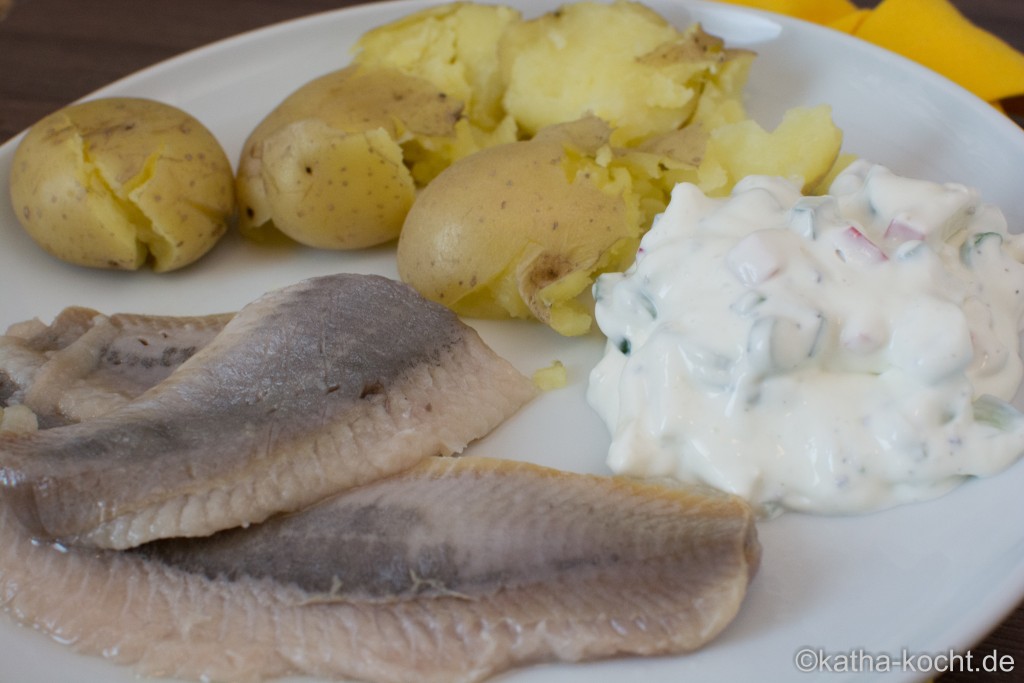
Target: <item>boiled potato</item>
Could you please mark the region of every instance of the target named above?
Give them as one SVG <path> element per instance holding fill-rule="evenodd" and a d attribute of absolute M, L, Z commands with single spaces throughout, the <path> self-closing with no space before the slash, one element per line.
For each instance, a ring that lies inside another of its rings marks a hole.
<path fill-rule="evenodd" d="M 614 126 L 613 143 L 624 146 L 680 128 L 694 117 L 707 81 L 726 71 L 717 90 L 731 90 L 730 97 L 738 104 L 753 53 L 724 49 L 721 39 L 708 35 L 696 24 L 681 32 L 659 15 L 641 4 L 619 0 L 611 4 L 584 2 L 571 4 L 532 20 L 510 25 L 502 36 L 498 50 L 502 77 L 505 84 L 504 106 L 527 136 L 547 126 L 593 114 Z"/>
<path fill-rule="evenodd" d="M 423 190 L 408 215 L 398 243 L 397 258 L 400 277 L 430 299 L 445 304 L 460 314 L 476 317 L 536 317 L 564 335 L 580 334 L 590 329 L 591 317 L 586 304 L 576 299 L 602 270 L 617 269 L 633 259 L 644 220 L 640 198 L 633 190 L 629 174 L 597 163 L 596 159 L 606 148 L 611 130 L 604 121 L 592 117 L 544 130 L 531 140 L 490 148 L 454 163 Z"/>
<path fill-rule="evenodd" d="M 72 105 L 45 117 L 29 130 L 15 152 L 10 179 L 10 195 L 17 217 L 30 236 L 44 249 L 61 260 L 89 267 L 135 270 L 151 258 L 154 271 L 169 271 L 188 265 L 209 251 L 223 234 L 235 208 L 232 167 L 218 141 L 197 119 L 175 107 L 143 98 L 103 98 Z"/>
<path fill-rule="evenodd" d="M 292 93 L 257 126 L 244 144 L 238 170 L 237 189 L 240 207 L 239 226 L 244 235 L 259 238 L 277 230 L 303 245 L 329 249 L 358 249 L 395 239 L 418 188 L 412 171 L 406 165 L 406 153 L 418 146 L 422 157 L 432 141 L 445 138 L 453 140 L 463 105 L 424 80 L 390 69 L 353 65 L 313 80 Z"/>

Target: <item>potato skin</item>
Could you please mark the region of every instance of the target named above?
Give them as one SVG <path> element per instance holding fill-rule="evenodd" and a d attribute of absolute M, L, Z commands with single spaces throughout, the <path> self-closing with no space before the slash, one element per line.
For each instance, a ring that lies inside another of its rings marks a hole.
<path fill-rule="evenodd" d="M 163 272 L 185 267 L 209 251 L 224 233 L 235 211 L 232 167 L 217 139 L 198 120 L 174 106 L 142 98 L 102 98 L 71 105 L 49 115 L 30 128 L 16 150 L 9 185 L 12 204 L 22 226 L 41 247 L 62 261 L 89 267 L 131 270 L 140 268 L 151 256 L 154 271 Z"/>
<path fill-rule="evenodd" d="M 402 143 L 417 138 L 444 138 L 452 135 L 463 106 L 426 81 L 391 69 L 351 66 L 326 74 L 300 87 L 285 99 L 254 129 L 244 144 L 236 184 L 240 207 L 239 227 L 244 235 L 257 239 L 276 230 L 307 246 L 330 249 L 360 249 L 389 241 L 398 236 L 405 215 L 416 195 L 416 181 L 404 162 Z"/>

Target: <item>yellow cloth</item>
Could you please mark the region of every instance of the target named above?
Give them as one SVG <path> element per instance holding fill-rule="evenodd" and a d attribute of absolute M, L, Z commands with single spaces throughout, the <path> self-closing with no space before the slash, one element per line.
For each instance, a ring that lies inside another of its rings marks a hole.
<path fill-rule="evenodd" d="M 730 3 L 781 13 L 824 25 L 853 35 L 914 60 L 949 78 L 985 100 L 997 105 L 1003 99 L 1024 95 L 1024 55 L 994 35 L 976 26 L 965 17 L 947 0 L 883 0 L 873 9 L 861 9 L 848 0 L 723 0 Z"/>

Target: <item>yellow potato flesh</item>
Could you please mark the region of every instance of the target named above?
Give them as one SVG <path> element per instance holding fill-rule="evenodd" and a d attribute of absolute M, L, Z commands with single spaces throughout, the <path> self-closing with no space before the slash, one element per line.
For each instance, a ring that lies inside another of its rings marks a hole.
<path fill-rule="evenodd" d="M 842 143 L 842 133 L 832 120 L 830 106 L 820 105 L 816 107 L 802 107 L 789 110 L 774 131 L 768 132 L 753 120 L 747 120 L 713 129 L 700 167 L 704 180 L 702 189 L 711 194 L 726 194 L 736 182 L 747 175 L 769 175 L 787 177 L 797 181 L 807 190 L 816 186 L 830 172 L 838 157 Z"/>
<path fill-rule="evenodd" d="M 740 53 L 723 49 L 721 41 L 706 34 L 696 25 L 682 32 L 643 5 L 621 1 L 610 4 L 582 2 L 564 6 L 555 12 L 508 27 L 499 44 L 499 59 L 506 88 L 503 105 L 529 136 L 549 125 L 575 120 L 590 113 L 603 119 L 616 129 L 613 140 L 617 145 L 629 144 L 679 128 L 690 120 L 700 100 L 704 82 Z"/>
<path fill-rule="evenodd" d="M 11 200 L 22 226 L 39 245 L 59 259 L 82 266 L 131 270 L 140 268 L 151 256 L 154 270 L 160 272 L 182 268 L 208 252 L 225 231 L 235 207 L 232 168 L 216 138 L 193 117 L 169 105 L 137 98 L 106 98 L 73 105 L 44 118 L 29 130 L 15 154 L 10 181 Z"/>
<path fill-rule="evenodd" d="M 350 66 L 319 78 L 299 88 L 274 109 L 250 135 L 245 144 L 239 164 L 237 189 L 240 207 L 239 228 L 247 236 L 258 239 L 278 231 L 303 244 L 320 248 L 356 249 L 393 240 L 400 230 L 404 216 L 417 191 L 413 173 L 404 163 L 403 145 L 416 141 L 429 146 L 434 139 L 453 139 L 463 104 L 448 97 L 426 81 L 388 69 L 374 69 Z"/>
<path fill-rule="evenodd" d="M 425 9 L 366 33 L 358 40 L 354 62 L 370 66 L 387 67 L 428 80 L 452 97 L 466 103 L 468 119 L 485 130 L 493 130 L 500 125 L 505 116 L 501 104 L 503 90 L 495 47 L 506 28 L 520 19 L 520 12 L 510 7 L 459 2 Z"/>
<path fill-rule="evenodd" d="M 532 375 L 532 379 L 535 385 L 542 391 L 551 391 L 557 389 L 564 388 L 568 382 L 568 375 L 567 370 L 562 362 L 556 360 L 550 366 L 536 370 Z"/>

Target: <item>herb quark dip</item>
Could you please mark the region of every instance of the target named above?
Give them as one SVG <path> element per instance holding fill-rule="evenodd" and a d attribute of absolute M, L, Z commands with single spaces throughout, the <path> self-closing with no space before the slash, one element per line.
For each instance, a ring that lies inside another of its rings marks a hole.
<path fill-rule="evenodd" d="M 704 483 L 743 496 L 770 514 L 785 509 L 824 513 L 864 512 L 940 495 L 968 477 L 993 475 L 1016 461 L 1024 451 L 1024 417 L 1012 403 L 1022 379 L 1020 337 L 1024 305 L 1024 237 L 1009 233 L 1004 215 L 968 187 L 900 177 L 884 167 L 858 160 L 836 177 L 827 196 L 802 196 L 798 184 L 779 178 L 752 176 L 739 183 L 729 198 L 709 198 L 691 184 L 680 184 L 644 239 L 634 265 L 626 272 L 603 275 L 595 284 L 596 320 L 608 339 L 606 354 L 591 374 L 587 398 L 613 434 L 608 460 L 615 473 Z"/>

